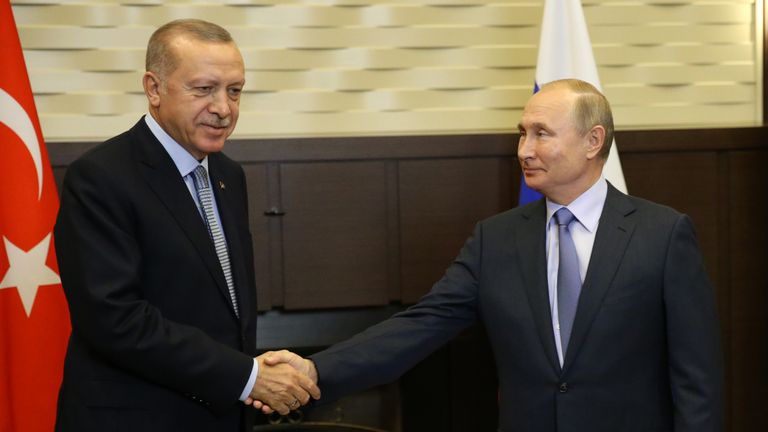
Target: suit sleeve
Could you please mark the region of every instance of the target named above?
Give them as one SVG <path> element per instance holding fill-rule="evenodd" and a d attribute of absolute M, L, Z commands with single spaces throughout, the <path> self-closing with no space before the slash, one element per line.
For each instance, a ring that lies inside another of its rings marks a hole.
<path fill-rule="evenodd" d="M 107 173 L 105 168 L 81 159 L 70 166 L 63 186 L 60 212 L 55 229 L 57 252 L 63 284 L 70 308 L 74 337 L 81 339 L 90 349 L 119 368 L 144 379 L 209 402 L 214 409 L 236 403 L 253 366 L 252 358 L 212 339 L 201 330 L 166 319 L 146 298 L 142 284 L 142 269 L 149 263 L 143 262 L 134 231 L 138 229 L 127 185 Z"/>
<path fill-rule="evenodd" d="M 319 378 L 319 385 L 323 392 L 323 401 L 331 401 L 343 396 L 377 385 L 393 381 L 416 364 L 477 320 L 478 286 L 481 259 L 482 225 L 478 225 L 472 237 L 467 240 L 459 255 L 450 266 L 444 275 L 418 303 L 409 308 L 347 340 L 309 357 L 315 362 Z"/>
<path fill-rule="evenodd" d="M 679 217 L 673 229 L 665 263 L 664 282 L 670 376 L 674 406 L 675 432 L 714 432 L 722 430 L 723 412 L 722 390 L 723 382 L 720 337 L 713 290 L 708 278 L 690 219 L 684 215 Z"/>

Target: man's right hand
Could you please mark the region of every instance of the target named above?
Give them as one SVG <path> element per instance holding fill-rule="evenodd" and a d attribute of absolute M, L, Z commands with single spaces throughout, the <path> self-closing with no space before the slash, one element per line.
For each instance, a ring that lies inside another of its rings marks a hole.
<path fill-rule="evenodd" d="M 320 391 L 316 384 L 317 376 L 312 363 L 311 372 L 304 362 L 311 364 L 311 361 L 303 359 L 295 354 L 284 350 L 277 352 L 268 352 L 256 358 L 259 364 L 259 372 L 253 389 L 246 403 L 251 404 L 268 414 L 273 410 L 283 415 L 309 402 L 310 397 L 320 399 Z M 307 375 L 313 371 L 312 377 Z"/>

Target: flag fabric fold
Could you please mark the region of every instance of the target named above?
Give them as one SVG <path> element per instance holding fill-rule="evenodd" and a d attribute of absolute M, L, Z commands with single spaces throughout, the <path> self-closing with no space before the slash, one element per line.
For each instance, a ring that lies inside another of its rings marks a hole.
<path fill-rule="evenodd" d="M 534 87 L 534 94 L 543 84 L 560 79 L 574 78 L 589 82 L 602 92 L 585 18 L 580 0 L 545 0 Z M 615 140 L 603 170 L 603 174 L 609 182 L 618 189 L 626 193 L 627 189 Z M 522 178 L 518 204 L 524 204 L 540 198 L 541 194 L 527 187 Z"/>
<path fill-rule="evenodd" d="M 62 375 L 64 357 L 70 329 L 68 309 L 59 278 L 52 233 L 58 208 L 58 195 L 36 111 L 18 34 L 9 0 L 0 0 L 0 135 L 0 258 L 0 432 L 50 432 L 54 428 L 57 398 Z"/>

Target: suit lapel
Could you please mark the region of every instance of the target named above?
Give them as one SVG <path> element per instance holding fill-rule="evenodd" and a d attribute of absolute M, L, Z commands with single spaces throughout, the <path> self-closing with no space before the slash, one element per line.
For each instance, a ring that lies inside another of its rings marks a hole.
<path fill-rule="evenodd" d="M 568 349 L 564 361 L 563 372 L 565 373 L 573 362 L 584 340 L 620 265 L 636 224 L 628 217 L 635 209 L 626 196 L 609 184 L 608 193 L 597 231 L 587 272 L 580 296 Z"/>
<path fill-rule="evenodd" d="M 516 247 L 527 296 L 541 342 L 545 352 L 553 368 L 559 372 L 560 367 L 555 344 L 552 326 L 552 319 L 549 301 L 546 261 L 546 212 L 545 201 L 542 199 L 522 209 L 522 215 L 523 223 L 518 225 L 519 230 L 516 234 L 517 243 Z"/>
<path fill-rule="evenodd" d="M 150 189 L 154 192 L 183 230 L 198 253 L 209 272 L 213 278 L 218 289 L 229 299 L 229 294 L 223 272 L 208 232 L 188 189 L 172 160 L 162 146 L 152 134 L 142 118 L 131 130 L 136 138 L 137 155 L 140 171 Z M 230 307 L 234 317 L 234 310 Z"/>

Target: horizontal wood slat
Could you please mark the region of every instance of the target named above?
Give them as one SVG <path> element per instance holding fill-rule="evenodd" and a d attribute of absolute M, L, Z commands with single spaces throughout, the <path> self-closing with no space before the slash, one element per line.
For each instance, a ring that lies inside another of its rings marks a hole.
<path fill-rule="evenodd" d="M 508 45 L 504 46 L 475 46 L 434 49 L 375 47 L 365 48 L 359 47 L 332 49 L 263 49 L 248 47 L 241 49 L 248 70 L 304 70 L 326 68 L 344 68 L 367 69 L 470 66 L 481 67 L 535 67 L 537 52 L 536 45 Z M 730 62 L 752 62 L 754 58 L 754 47 L 747 43 L 710 45 L 689 43 L 673 45 L 669 44 L 638 46 L 628 46 L 603 44 L 593 46 L 595 57 L 601 66 L 627 66 L 652 63 L 707 64 Z M 145 49 L 135 48 L 75 50 L 31 49 L 25 53 L 28 68 L 94 71 L 144 71 Z"/>
<path fill-rule="evenodd" d="M 404 89 L 389 89 L 361 92 L 316 91 L 312 92 L 247 92 L 241 103 L 242 112 L 254 111 L 262 113 L 277 112 L 338 112 L 358 110 L 414 110 L 438 107 L 449 108 L 474 107 L 479 108 L 522 108 L 516 101 L 524 100 L 532 93 L 529 85 L 497 88 L 442 90 Z M 651 99 L 654 106 L 688 104 L 753 104 L 757 95 L 753 85 L 734 86 L 725 84 L 703 86 L 683 85 L 648 88 L 640 86 L 609 86 L 604 90 L 611 100 L 614 110 L 620 110 L 627 106 L 635 106 L 640 99 Z M 122 113 L 142 113 L 146 111 L 147 101 L 145 95 L 139 92 L 131 94 L 80 93 L 76 94 L 40 94 L 36 99 L 37 108 L 45 113 L 66 114 L 74 111 L 88 115 L 118 115 Z"/>
<path fill-rule="evenodd" d="M 319 90 L 354 91 L 399 88 L 444 89 L 490 88 L 532 82 L 534 68 L 491 68 L 458 67 L 437 69 L 423 68 L 385 70 L 358 70 L 354 69 L 285 71 L 246 71 L 247 91 L 285 91 L 289 90 L 313 92 Z M 638 65 L 634 67 L 603 67 L 599 72 L 605 82 L 618 83 L 634 83 L 640 81 L 660 85 L 681 85 L 697 82 L 723 81 L 736 83 L 753 82 L 755 78 L 754 65 L 746 63 L 695 66 L 671 64 L 657 65 Z M 78 91 L 83 92 L 121 88 L 131 92 L 141 91 L 141 79 L 143 72 L 95 72 L 46 70 L 30 72 L 34 91 L 41 93 L 52 93 Z"/>
<path fill-rule="evenodd" d="M 153 27 L 181 17 L 206 19 L 213 13 L 222 26 L 286 26 L 290 27 L 317 26 L 319 22 L 325 27 L 352 26 L 404 26 L 438 24 L 467 26 L 508 25 L 512 22 L 537 26 L 541 18 L 541 7 L 535 4 L 493 3 L 461 5 L 425 5 L 414 2 L 354 8 L 342 5 L 312 4 L 279 4 L 263 6 L 200 4 L 171 4 L 164 8 L 133 4 L 87 3 L 65 5 L 49 4 L 20 4 L 15 2 L 18 6 L 15 10 L 16 19 L 31 25 L 46 25 L 54 22 L 59 25 L 98 27 L 138 26 Z M 731 2 L 720 4 L 643 4 L 639 3 L 609 4 L 585 8 L 586 19 L 594 26 L 603 25 L 650 23 L 751 23 L 752 13 L 749 3 L 735 5 Z"/>

